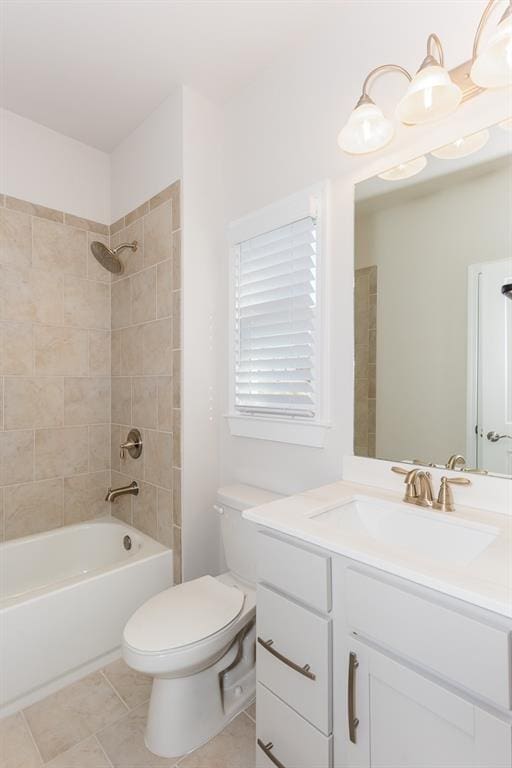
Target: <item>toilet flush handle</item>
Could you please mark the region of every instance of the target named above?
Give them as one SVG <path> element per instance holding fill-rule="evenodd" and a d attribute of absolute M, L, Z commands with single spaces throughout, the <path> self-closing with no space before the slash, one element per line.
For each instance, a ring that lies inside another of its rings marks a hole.
<path fill-rule="evenodd" d="M 213 507 L 214 511 L 221 515 L 224 514 L 224 509 L 222 506 L 214 504 Z"/>

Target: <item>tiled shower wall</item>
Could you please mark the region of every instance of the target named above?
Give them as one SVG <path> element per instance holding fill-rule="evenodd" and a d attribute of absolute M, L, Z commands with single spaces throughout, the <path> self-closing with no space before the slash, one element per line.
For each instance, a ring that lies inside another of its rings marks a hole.
<path fill-rule="evenodd" d="M 112 384 L 112 446 L 111 465 L 113 486 L 123 485 L 136 478 L 141 489 L 137 497 L 127 496 L 118 499 L 112 507 L 113 513 L 174 550 L 175 582 L 181 581 L 181 520 L 180 507 L 181 451 L 180 368 L 181 240 L 180 217 L 180 183 L 176 182 L 166 189 L 111 226 L 111 243 L 113 247 L 125 242 L 138 241 L 136 252 L 124 251 L 121 257 L 125 266 L 123 275 L 111 284 L 112 329 L 111 346 Z M 133 425 L 142 432 L 143 450 L 140 459 L 120 458 L 119 448 Z"/>
<path fill-rule="evenodd" d="M 90 256 L 88 244 L 95 238 L 108 235 L 109 227 L 1 195 L 0 221 L 0 390 L 3 394 L 0 413 L 0 530 L 3 537 L 10 539 L 77 522 L 109 510 L 104 500 L 109 468 L 110 376 L 110 279 Z"/>
<path fill-rule="evenodd" d="M 111 512 L 175 550 L 175 580 L 181 575 L 180 320 L 181 274 L 180 185 L 178 181 L 110 227 L 8 197 L 0 197 L 0 536 L 12 539 Z M 121 242 L 137 240 L 139 249 L 120 254 L 126 269 L 120 279 L 115 279 L 91 257 L 89 246 L 95 238 L 114 246 Z M 119 447 L 133 425 L 142 431 L 144 451 L 139 460 L 119 459 Z M 103 501 L 108 485 L 122 485 L 135 479 L 139 480 L 140 496 L 119 498 L 112 506 Z"/>
<path fill-rule="evenodd" d="M 359 456 L 376 457 L 376 362 L 377 340 L 377 266 L 355 269 L 355 362 L 354 453 Z"/>

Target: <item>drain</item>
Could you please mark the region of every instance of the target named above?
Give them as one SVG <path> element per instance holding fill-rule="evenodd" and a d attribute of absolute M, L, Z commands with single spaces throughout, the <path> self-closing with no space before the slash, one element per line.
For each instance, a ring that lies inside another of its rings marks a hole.
<path fill-rule="evenodd" d="M 125 535 L 123 539 L 123 543 L 125 550 L 131 550 L 132 546 L 132 540 L 130 536 L 129 535 Z"/>

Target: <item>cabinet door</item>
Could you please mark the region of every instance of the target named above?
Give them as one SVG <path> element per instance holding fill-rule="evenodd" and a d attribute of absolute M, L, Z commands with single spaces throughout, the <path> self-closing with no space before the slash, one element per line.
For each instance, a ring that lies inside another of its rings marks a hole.
<path fill-rule="evenodd" d="M 345 740 L 346 764 L 351 767 L 392 768 L 487 768 L 510 768 L 512 761 L 512 725 L 492 715 L 464 698 L 355 640 L 349 645 L 347 668 L 352 654 L 352 695 L 347 697 L 347 718 Z M 358 721 L 349 733 L 348 715 L 350 711 Z"/>

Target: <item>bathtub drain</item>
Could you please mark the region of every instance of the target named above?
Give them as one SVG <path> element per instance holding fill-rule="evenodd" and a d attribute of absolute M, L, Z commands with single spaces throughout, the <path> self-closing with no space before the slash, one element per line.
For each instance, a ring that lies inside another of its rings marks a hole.
<path fill-rule="evenodd" d="M 123 543 L 124 547 L 126 550 L 130 550 L 132 547 L 132 541 L 130 536 L 129 535 L 125 535 L 123 539 Z"/>

